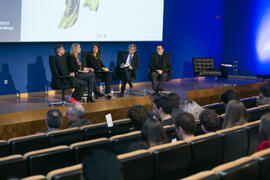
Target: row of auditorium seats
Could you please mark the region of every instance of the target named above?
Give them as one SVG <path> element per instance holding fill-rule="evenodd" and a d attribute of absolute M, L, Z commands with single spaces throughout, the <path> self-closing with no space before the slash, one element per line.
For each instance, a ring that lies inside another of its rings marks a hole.
<path fill-rule="evenodd" d="M 225 162 L 229 162 L 252 153 L 259 143 L 258 136 L 258 130 L 260 121 L 245 124 L 245 125 L 227 129 L 204 135 L 195 137 L 187 141 L 180 141 L 153 147 L 144 151 L 137 151 L 130 153 L 118 155 L 123 165 L 124 180 L 133 179 L 169 179 L 182 178 L 200 171 L 212 169 L 216 166 Z M 111 137 L 110 139 L 104 138 L 73 144 L 70 147 L 66 146 L 62 146 L 26 153 L 23 157 L 20 155 L 16 155 L 15 159 L 9 160 L 10 156 L 0 160 L 0 174 L 6 177 L 10 176 L 10 172 L 13 176 L 15 171 L 17 176 L 22 177 L 40 174 L 44 175 L 53 170 L 73 165 L 80 163 L 83 157 L 91 150 L 95 148 L 108 148 L 116 146 L 117 148 L 124 149 L 132 143 L 138 140 L 139 132 L 128 133 L 128 134 Z"/>
<path fill-rule="evenodd" d="M 215 104 L 211 104 L 203 106 L 203 107 L 207 109 L 211 109 L 215 110 L 218 115 L 224 114 L 225 112 L 225 105 L 222 103 L 213 103 Z M 255 97 L 245 98 L 240 100 L 245 106 L 247 109 L 251 108 L 256 107 L 257 100 L 256 95 Z"/>
<path fill-rule="evenodd" d="M 250 156 L 241 158 L 232 162 L 220 165 L 216 167 L 211 170 L 201 172 L 191 176 L 183 179 L 184 180 L 237 180 L 241 179 L 254 180 L 269 180 L 270 178 L 270 171 L 269 173 L 270 165 L 270 149 L 266 149 L 266 150 L 261 151 L 254 154 Z"/>

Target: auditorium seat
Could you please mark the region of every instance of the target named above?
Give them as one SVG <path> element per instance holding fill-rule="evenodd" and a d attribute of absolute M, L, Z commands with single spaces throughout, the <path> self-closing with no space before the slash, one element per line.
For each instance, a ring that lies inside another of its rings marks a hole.
<path fill-rule="evenodd" d="M 107 123 L 97 123 L 99 124 L 95 124 L 84 126 L 82 126 L 81 129 L 83 130 L 84 136 L 84 140 L 90 140 L 99 138 L 108 137 L 109 131 L 108 133 L 109 129 L 109 127 L 108 129 Z"/>
<path fill-rule="evenodd" d="M 221 180 L 219 176 L 219 175 L 216 174 L 212 171 L 203 171 L 201 172 L 200 172 L 194 175 L 187 177 L 181 180 Z"/>
<path fill-rule="evenodd" d="M 28 176 L 28 168 L 26 159 L 23 158 L 22 155 L 12 155 L 2 158 L 0 158 L 0 179 L 3 180 L 13 177 L 20 178 Z"/>
<path fill-rule="evenodd" d="M 0 140 L 0 158 L 3 157 L 10 155 L 10 147 L 8 143 L 6 143 L 8 142 L 4 140 Z"/>
<path fill-rule="evenodd" d="M 270 147 L 269 149 L 263 150 L 256 153 L 252 155 L 252 158 L 255 159 L 259 160 L 260 172 L 260 179 L 263 180 L 269 180 L 270 178 L 270 170 L 269 172 L 270 168 Z"/>
<path fill-rule="evenodd" d="M 228 180 L 238 180 L 243 179 L 254 180 L 258 180 L 259 178 L 259 164 L 258 160 L 255 160 L 250 157 L 244 157 L 235 161 L 224 164 L 217 167 L 211 170 L 213 171 L 221 176 L 221 179 Z"/>
<path fill-rule="evenodd" d="M 225 114 L 225 105 L 222 103 L 213 103 L 215 104 L 211 104 L 203 106 L 204 108 L 213 110 L 219 115 L 223 114 L 224 112 Z"/>
<path fill-rule="evenodd" d="M 153 157 L 151 153 L 146 150 L 139 150 L 134 152 L 118 155 L 117 157 L 120 161 L 122 165 L 123 179 L 126 180 L 150 180 L 155 179 L 155 174 L 153 162 Z"/>
<path fill-rule="evenodd" d="M 172 125 L 165 125 L 167 126 L 163 126 L 164 131 L 165 131 L 167 136 L 169 140 L 170 141 L 176 138 L 177 138 L 176 132 L 175 131 L 175 127 Z"/>
<path fill-rule="evenodd" d="M 249 141 L 248 148 L 248 155 L 253 154 L 255 151 L 260 142 L 259 135 L 260 120 L 259 120 L 257 121 L 256 121 L 244 124 L 245 127 L 247 128 Z"/>
<path fill-rule="evenodd" d="M 121 135 L 117 135 L 110 138 L 111 143 L 112 141 L 112 146 L 113 152 L 117 154 L 121 154 L 125 153 L 128 147 L 132 144 L 139 141 L 140 139 L 140 137 L 141 131 L 133 131 L 135 132 L 128 133 Z"/>
<path fill-rule="evenodd" d="M 204 133 L 202 130 L 201 125 L 199 120 L 196 120 L 195 123 L 196 123 L 196 127 L 195 134 L 197 136 L 205 134 Z"/>
<path fill-rule="evenodd" d="M 130 128 L 132 128 L 133 127 L 131 123 L 131 121 L 128 117 L 127 119 L 117 120 L 113 122 L 114 125 L 113 132 L 114 130 L 113 134 L 116 135 L 122 134 L 130 132 Z"/>
<path fill-rule="evenodd" d="M 251 108 L 256 107 L 257 101 L 257 96 L 254 96 L 252 97 L 241 99 L 241 101 L 245 106 L 247 109 Z"/>
<path fill-rule="evenodd" d="M 187 141 L 190 142 L 191 148 L 192 161 L 192 165 L 193 173 L 196 173 L 200 171 L 208 170 L 220 164 L 222 159 L 222 154 L 221 137 L 218 135 L 214 133 L 210 133 L 203 135 L 192 138 Z"/>
<path fill-rule="evenodd" d="M 49 140 L 46 134 L 35 134 L 37 135 L 32 135 L 20 137 L 9 139 L 8 142 L 10 145 L 12 154 L 23 154 L 28 152 L 31 151 L 47 148 L 50 146 L 49 141 Z"/>
<path fill-rule="evenodd" d="M 183 141 L 179 141 L 174 143 L 169 143 L 161 145 L 155 146 L 149 149 L 149 151 L 153 154 L 156 179 L 160 180 L 175 179 L 185 177 L 191 174 L 191 150 L 190 146 L 187 142 Z"/>
<path fill-rule="evenodd" d="M 37 175 L 42 174 L 44 175 L 49 172 L 56 169 L 73 165 L 75 163 L 73 155 L 72 150 L 67 147 L 69 146 L 56 146 L 58 147 L 48 148 L 46 149 L 29 152 L 24 155 L 24 158 L 28 160 L 29 171 L 29 175 Z"/>
<path fill-rule="evenodd" d="M 55 170 L 52 171 L 47 174 L 47 176 L 48 180 L 79 180 L 83 179 L 82 176 L 82 164 L 78 164 L 78 165 L 71 166 Z"/>
<path fill-rule="evenodd" d="M 220 134 L 222 139 L 223 159 L 223 163 L 232 161 L 245 156 L 247 155 L 248 147 L 248 134 L 247 129 L 243 126 L 238 126 L 234 127 L 218 131 L 217 130 L 217 134 Z"/>
<path fill-rule="evenodd" d="M 92 150 L 97 148 L 101 148 L 106 149 L 111 151 L 111 142 L 106 138 L 101 138 L 99 139 L 91 140 L 77 143 L 70 145 L 70 149 L 72 149 L 74 154 L 76 164 L 77 163 L 81 163 L 84 157 Z"/>
<path fill-rule="evenodd" d="M 49 138 L 50 142 L 50 146 L 52 147 L 60 145 L 69 145 L 73 143 L 79 142 L 84 140 L 83 131 L 81 129 L 77 128 L 68 128 L 70 129 L 59 130 L 50 132 L 47 134 Z"/>
<path fill-rule="evenodd" d="M 32 176 L 21 179 L 22 180 L 47 180 L 47 178 L 45 176 L 41 175 L 34 175 L 36 176 Z"/>
<path fill-rule="evenodd" d="M 265 105 L 264 105 L 248 109 L 248 122 L 252 122 L 260 119 L 262 115 L 263 115 L 269 112 L 270 111 L 269 104 Z"/>

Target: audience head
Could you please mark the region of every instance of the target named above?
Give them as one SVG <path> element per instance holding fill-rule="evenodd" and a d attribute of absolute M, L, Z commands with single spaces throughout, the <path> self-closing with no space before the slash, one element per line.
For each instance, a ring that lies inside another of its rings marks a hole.
<path fill-rule="evenodd" d="M 99 59 L 101 59 L 101 53 L 100 46 L 96 43 L 92 45 L 90 53 L 92 54 L 96 54 L 96 57 Z"/>
<path fill-rule="evenodd" d="M 178 137 L 180 140 L 184 140 L 188 139 L 192 137 L 194 137 L 196 129 L 196 124 L 194 116 L 191 114 L 186 112 L 178 114 L 175 118 L 175 125 L 176 133 Z"/>
<path fill-rule="evenodd" d="M 71 55 L 78 56 L 79 53 L 80 55 L 81 49 L 80 44 L 78 43 L 73 43 L 71 47 L 70 54 Z"/>
<path fill-rule="evenodd" d="M 58 45 L 56 45 L 54 49 L 56 55 L 57 55 L 61 56 L 65 54 L 65 51 L 62 45 L 60 44 Z"/>
<path fill-rule="evenodd" d="M 46 124 L 48 129 L 59 129 L 62 123 L 63 116 L 61 112 L 58 110 L 56 109 L 52 109 L 54 110 L 50 110 L 47 112 L 46 119 Z"/>
<path fill-rule="evenodd" d="M 170 98 L 170 102 L 171 102 L 174 109 L 179 109 L 180 101 L 180 96 L 176 93 L 169 93 L 168 96 Z"/>
<path fill-rule="evenodd" d="M 119 160 L 112 152 L 107 151 L 103 149 L 95 149 L 97 150 L 92 150 L 87 157 L 83 159 L 83 175 L 85 180 L 97 180 L 95 179 L 102 180 L 122 180 L 121 164 Z"/>
<path fill-rule="evenodd" d="M 146 143 L 148 147 L 150 147 L 166 143 L 168 142 L 168 139 L 161 123 L 158 121 L 151 118 L 147 119 L 142 127 L 141 132 L 141 141 L 145 142 Z"/>
<path fill-rule="evenodd" d="M 199 120 L 199 117 L 200 113 L 205 109 L 199 105 L 199 104 L 192 100 L 187 100 L 189 101 L 185 101 L 185 105 L 183 109 L 183 111 L 187 112 L 193 115 L 196 120 Z"/>
<path fill-rule="evenodd" d="M 200 115 L 199 116 L 201 127 L 204 133 L 213 132 L 217 131 L 219 126 L 219 121 L 218 116 L 216 112 L 213 110 L 207 109 L 203 111 L 202 111 Z"/>
<path fill-rule="evenodd" d="M 164 49 L 162 45 L 158 45 L 156 48 L 157 54 L 159 55 L 163 55 L 164 51 Z"/>
<path fill-rule="evenodd" d="M 137 50 L 137 48 L 136 44 L 130 44 L 128 48 L 130 48 L 128 50 L 130 54 L 134 54 Z"/>
<path fill-rule="evenodd" d="M 79 103 L 72 103 L 72 104 L 68 106 L 66 112 L 66 116 L 68 123 L 71 123 L 77 121 L 79 119 L 83 119 L 84 117 L 85 111 L 83 106 Z"/>
<path fill-rule="evenodd" d="M 235 100 L 240 100 L 240 98 L 238 96 L 233 90 L 229 89 L 230 90 L 226 90 L 221 96 L 221 101 L 226 105 L 230 102 L 228 101 Z"/>
<path fill-rule="evenodd" d="M 169 97 L 167 96 L 161 96 L 159 97 L 155 99 L 154 98 L 153 104 L 154 102 L 154 113 L 158 114 L 160 116 L 161 120 L 164 115 L 168 115 L 169 114 L 170 116 L 173 110 L 173 104 L 171 102 Z"/>
<path fill-rule="evenodd" d="M 127 112 L 127 117 L 131 119 L 131 122 L 135 130 L 141 130 L 142 127 L 145 121 L 150 118 L 150 116 L 148 112 L 144 107 L 140 105 L 138 105 L 131 107 Z"/>
<path fill-rule="evenodd" d="M 268 97 L 266 98 L 270 97 L 270 83 L 267 83 L 260 85 L 260 94 L 264 97 Z"/>
<path fill-rule="evenodd" d="M 223 129 L 225 128 L 229 128 L 234 126 L 241 125 L 247 122 L 247 120 L 248 114 L 246 108 L 242 102 L 238 100 L 231 100 L 228 104 L 226 108 L 226 110 L 223 125 Z"/>
<path fill-rule="evenodd" d="M 261 120 L 259 132 L 261 141 L 268 140 L 270 140 L 270 113 L 268 113 L 264 115 L 261 118 Z"/>

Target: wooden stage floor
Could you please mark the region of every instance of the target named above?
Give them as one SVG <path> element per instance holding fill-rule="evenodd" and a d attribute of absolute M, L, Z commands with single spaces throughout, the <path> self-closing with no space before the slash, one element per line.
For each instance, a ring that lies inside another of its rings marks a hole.
<path fill-rule="evenodd" d="M 199 79 L 190 78 L 186 79 L 180 79 L 174 80 L 165 83 L 166 91 L 174 92 L 180 94 L 181 100 L 181 104 L 184 104 L 186 97 L 186 93 L 187 91 L 203 89 L 207 89 L 220 87 L 237 85 L 261 82 L 261 80 L 239 79 L 223 79 L 207 78 L 205 79 L 201 78 Z M 20 98 L 15 96 L 0 96 L 0 114 L 16 112 L 21 112 L 31 110 L 35 110 L 49 107 L 48 106 L 49 102 L 61 99 L 61 94 L 57 92 L 58 93 L 51 93 L 47 94 L 43 92 L 37 93 L 31 93 L 26 96 L 22 95 Z M 135 87 L 132 91 L 137 93 L 137 96 L 141 96 L 145 94 L 145 92 L 152 91 L 151 82 L 147 82 L 145 83 L 135 83 Z M 97 100 L 98 101 L 105 101 L 104 97 Z M 67 96 L 70 96 L 71 93 L 66 93 Z M 113 97 L 114 99 L 118 97 Z M 113 88 L 116 89 L 116 87 Z M 131 95 L 126 95 L 129 96 Z"/>

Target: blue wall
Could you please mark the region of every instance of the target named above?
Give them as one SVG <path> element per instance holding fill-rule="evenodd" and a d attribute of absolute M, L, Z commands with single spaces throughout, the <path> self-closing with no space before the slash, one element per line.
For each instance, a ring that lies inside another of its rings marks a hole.
<path fill-rule="evenodd" d="M 246 75 L 253 76 L 259 74 L 270 74 L 269 67 L 270 69 L 270 4 L 269 0 L 226 0 L 225 7 L 224 39 L 224 61 L 230 64 L 233 60 L 237 60 L 239 69 L 238 73 L 242 75 Z"/>
<path fill-rule="evenodd" d="M 136 82 L 148 81 L 147 74 L 147 68 L 151 54 L 155 49 L 156 45 L 161 44 L 165 47 L 165 51 L 171 52 L 173 69 L 173 78 L 193 77 L 192 62 L 192 57 L 215 57 L 217 68 L 222 60 L 223 52 L 223 34 L 224 0 L 207 0 L 203 1 L 193 0 L 179 0 L 175 1 L 169 0 L 165 0 L 164 25 L 163 42 L 136 42 L 139 51 L 138 52 L 141 58 L 140 66 Z M 16 89 L 22 93 L 44 91 L 51 78 L 48 61 L 48 55 L 53 53 L 53 48 L 57 43 L 0 43 L 0 95 L 7 94 L 14 94 Z M 102 50 L 103 60 L 106 66 L 112 65 L 116 60 L 116 55 L 118 50 L 126 50 L 128 45 L 132 42 L 109 42 L 105 43 L 100 43 Z M 89 50 L 91 43 L 81 43 L 82 50 Z M 63 43 L 65 49 L 69 51 L 71 43 Z M 9 80 L 7 85 L 2 84 L 5 79 Z M 216 18 L 217 14 L 220 18 Z"/>

